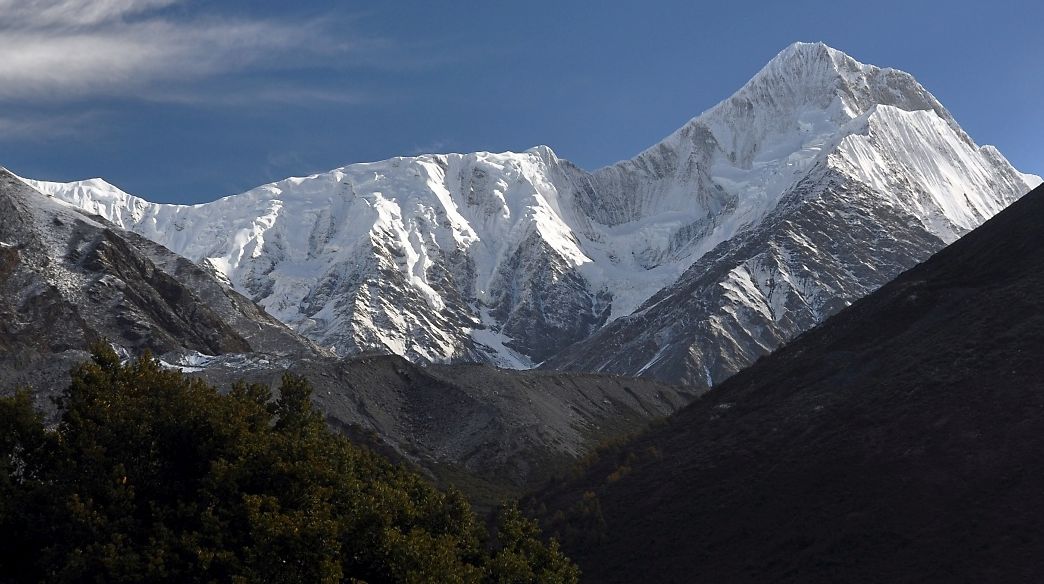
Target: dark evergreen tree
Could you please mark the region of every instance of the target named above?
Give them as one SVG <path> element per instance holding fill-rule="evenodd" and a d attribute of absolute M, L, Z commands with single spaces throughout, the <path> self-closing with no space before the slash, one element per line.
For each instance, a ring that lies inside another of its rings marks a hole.
<path fill-rule="evenodd" d="M 156 582 L 160 581 L 253 582 L 577 582 L 578 572 L 554 543 L 542 543 L 535 524 L 510 507 L 503 512 L 492 539 L 459 492 L 441 492 L 414 473 L 395 465 L 331 432 L 311 406 L 308 382 L 287 374 L 274 401 L 265 386 L 238 383 L 225 396 L 206 383 L 162 368 L 148 355 L 124 366 L 109 347 L 98 347 L 92 361 L 76 369 L 60 403 L 64 413 L 57 427 L 48 431 L 25 393 L 0 399 L 0 579 L 15 582 Z"/>

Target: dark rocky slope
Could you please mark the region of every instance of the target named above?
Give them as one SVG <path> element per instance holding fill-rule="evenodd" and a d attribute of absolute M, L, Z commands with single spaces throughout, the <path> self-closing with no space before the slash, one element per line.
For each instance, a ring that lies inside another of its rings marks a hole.
<path fill-rule="evenodd" d="M 599 444 L 642 430 L 651 420 L 667 416 L 697 397 L 695 390 L 649 380 L 607 375 L 504 370 L 485 365 L 447 365 L 422 367 L 397 356 L 376 355 L 347 359 L 273 359 L 254 356 L 232 355 L 217 358 L 197 374 L 224 387 L 241 378 L 276 386 L 285 369 L 309 379 L 315 388 L 314 400 L 332 427 L 382 448 L 393 457 L 410 461 L 441 482 L 463 488 L 478 502 L 492 502 L 503 496 L 515 497 L 571 465 Z"/>
<path fill-rule="evenodd" d="M 4 352 L 29 351 L 39 354 L 60 353 L 105 338 L 129 350 L 150 350 L 158 354 L 179 349 L 209 353 L 257 351 L 297 355 L 320 355 L 321 350 L 260 310 L 256 305 L 220 283 L 197 265 L 140 236 L 119 230 L 101 218 L 89 216 L 39 193 L 8 172 L 0 168 L 0 323 Z"/>
<path fill-rule="evenodd" d="M 1044 348 L 1044 190 L 1040 187 L 978 229 L 770 356 L 764 357 L 636 441 L 604 454 L 579 477 L 550 487 L 532 500 L 555 531 L 570 533 L 567 548 L 592 582 L 1036 582 L 1044 578 Z"/>

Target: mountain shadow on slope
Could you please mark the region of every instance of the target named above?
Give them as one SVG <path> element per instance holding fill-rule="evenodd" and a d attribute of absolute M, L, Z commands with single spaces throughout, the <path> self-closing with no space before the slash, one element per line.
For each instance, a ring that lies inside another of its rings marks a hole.
<path fill-rule="evenodd" d="M 1044 190 L 1038 188 L 976 230 L 710 392 L 654 430 L 623 447 L 606 452 L 579 476 L 548 487 L 529 501 L 551 530 L 566 535 L 566 548 L 591 582 L 980 582 L 1027 582 L 1044 580 L 1044 361 Z"/>

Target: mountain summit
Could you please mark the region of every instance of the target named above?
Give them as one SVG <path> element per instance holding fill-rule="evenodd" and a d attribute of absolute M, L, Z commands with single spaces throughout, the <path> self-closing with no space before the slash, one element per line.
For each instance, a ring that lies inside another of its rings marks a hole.
<path fill-rule="evenodd" d="M 703 385 L 714 384 L 979 225 L 1040 181 L 1017 172 L 994 147 L 978 147 L 936 99 L 905 72 L 865 65 L 825 45 L 797 43 L 778 54 L 739 91 L 633 159 L 587 173 L 542 146 L 525 152 L 428 155 L 346 166 L 326 173 L 280 181 L 200 206 L 155 205 L 98 180 L 69 183 L 28 182 L 40 190 L 154 240 L 202 265 L 302 334 L 344 355 L 373 350 L 400 354 L 421 362 L 480 361 L 524 369 L 535 366 L 640 374 Z"/>
<path fill-rule="evenodd" d="M 783 51 L 733 96 L 693 120 L 669 138 L 628 164 L 643 168 L 675 168 L 694 159 L 718 194 L 719 213 L 708 213 L 699 251 L 685 273 L 626 317 L 620 318 L 547 361 L 547 367 L 645 374 L 692 383 L 714 385 L 856 299 L 860 298 L 994 215 L 1041 180 L 1017 172 L 993 146 L 977 146 L 936 99 L 906 73 L 863 64 L 825 45 L 798 43 Z"/>

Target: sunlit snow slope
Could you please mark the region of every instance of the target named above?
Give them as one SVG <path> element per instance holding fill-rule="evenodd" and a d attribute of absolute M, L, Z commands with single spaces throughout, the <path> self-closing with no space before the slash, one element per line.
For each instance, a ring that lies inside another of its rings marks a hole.
<path fill-rule="evenodd" d="M 702 384 L 717 381 L 970 230 L 1039 183 L 1039 178 L 1019 173 L 992 147 L 978 147 L 935 99 L 908 74 L 861 64 L 826 45 L 798 43 L 784 50 L 738 92 L 633 159 L 589 173 L 539 147 L 522 153 L 429 155 L 347 166 L 320 175 L 288 179 L 200 206 L 159 205 L 130 195 L 98 179 L 69 184 L 27 181 L 39 189 L 146 236 L 222 275 L 277 317 L 314 340 L 345 354 L 373 350 L 398 353 L 419 361 L 480 360 L 513 367 L 547 366 L 648 374 Z M 837 244 L 859 230 L 883 238 L 881 251 Z M 812 207 L 831 220 L 811 221 Z M 900 243 L 887 245 L 894 229 Z"/>

